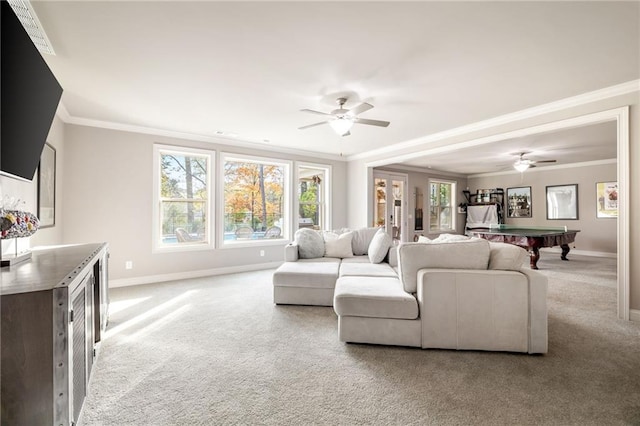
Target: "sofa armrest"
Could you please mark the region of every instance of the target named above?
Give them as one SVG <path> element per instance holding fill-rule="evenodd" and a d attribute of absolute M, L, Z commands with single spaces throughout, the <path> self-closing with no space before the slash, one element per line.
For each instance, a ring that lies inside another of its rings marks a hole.
<path fill-rule="evenodd" d="M 298 261 L 299 257 L 298 252 L 298 244 L 295 242 L 294 242 L 287 244 L 284 248 L 284 258 L 285 262 L 294 262 Z"/>
<path fill-rule="evenodd" d="M 546 304 L 546 278 L 540 274 L 529 274 L 525 271 L 440 269 L 420 269 L 418 273 L 417 296 L 422 324 L 422 348 L 463 349 L 543 353 L 547 351 Z"/>
<path fill-rule="evenodd" d="M 530 335 L 530 353 L 546 353 L 548 348 L 548 318 L 547 297 L 548 281 L 547 277 L 540 273 L 528 268 L 523 268 L 519 271 L 526 275 L 529 281 Z"/>

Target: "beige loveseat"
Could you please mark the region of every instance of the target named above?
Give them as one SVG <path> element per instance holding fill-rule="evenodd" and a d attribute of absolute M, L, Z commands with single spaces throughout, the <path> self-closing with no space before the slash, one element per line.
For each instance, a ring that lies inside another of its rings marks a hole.
<path fill-rule="evenodd" d="M 339 259 L 326 258 L 294 260 L 295 243 L 287 248 L 289 258 L 274 274 L 274 303 L 307 304 L 333 306 L 338 318 L 339 339 L 346 342 L 409 346 L 425 348 L 458 349 L 547 353 L 547 278 L 539 273 L 523 267 L 528 254 L 523 249 L 510 245 L 472 238 L 461 241 L 450 241 L 443 243 L 403 243 L 397 248 L 391 247 L 385 263 L 368 265 L 363 257 Z"/>

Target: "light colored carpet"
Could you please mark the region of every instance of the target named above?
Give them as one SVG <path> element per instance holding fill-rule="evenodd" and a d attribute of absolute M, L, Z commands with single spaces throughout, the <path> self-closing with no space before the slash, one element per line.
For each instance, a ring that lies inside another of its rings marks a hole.
<path fill-rule="evenodd" d="M 240 425 L 250 424 L 389 425 L 536 425 L 640 425 L 640 324 L 616 320 L 615 261 L 574 256 L 570 262 L 562 262 L 554 255 L 544 254 L 539 265 L 550 278 L 549 299 L 549 353 L 543 356 L 520 354 L 435 350 L 341 343 L 337 336 L 337 319 L 331 307 L 276 306 L 272 302 L 271 270 L 116 289 L 111 290 L 112 311 L 108 335 L 103 343 L 81 419 L 81 425 Z M 591 271 L 610 270 L 594 283 Z"/>

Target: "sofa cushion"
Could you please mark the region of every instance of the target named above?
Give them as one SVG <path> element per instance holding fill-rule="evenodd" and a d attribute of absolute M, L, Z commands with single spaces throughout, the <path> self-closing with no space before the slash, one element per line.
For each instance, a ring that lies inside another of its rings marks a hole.
<path fill-rule="evenodd" d="M 342 262 L 339 271 L 339 276 L 363 276 L 361 277 L 373 276 L 392 277 L 397 278 L 397 274 L 389 264 L 383 263 L 371 264 L 370 262 L 364 263 L 359 262 L 357 263 L 348 263 Z"/>
<path fill-rule="evenodd" d="M 494 270 L 511 270 L 518 271 L 522 268 L 523 264 L 528 256 L 528 254 L 526 250 L 520 247 L 510 244 L 498 242 L 489 242 L 490 250 L 489 269 Z"/>
<path fill-rule="evenodd" d="M 317 232 L 311 229 L 303 228 L 295 232 L 294 239 L 298 247 L 298 254 L 301 259 L 309 259 L 323 257 L 325 250 L 323 237 Z"/>
<path fill-rule="evenodd" d="M 285 262 L 273 273 L 273 286 L 299 287 L 318 288 L 334 288 L 338 275 L 340 262 L 337 258 L 335 261 L 315 262 Z"/>
<path fill-rule="evenodd" d="M 389 249 L 388 255 L 387 256 L 387 260 L 390 266 L 397 268 L 398 264 L 397 251 L 397 247 L 396 245 L 392 245 Z"/>
<path fill-rule="evenodd" d="M 353 231 L 354 235 L 352 243 L 352 250 L 354 255 L 363 255 L 368 254 L 369 247 L 372 240 L 375 235 L 380 228 L 376 227 L 368 227 L 364 228 L 360 228 Z"/>
<path fill-rule="evenodd" d="M 386 256 L 392 244 L 392 240 L 390 235 L 386 233 L 384 229 L 380 228 L 376 233 L 373 238 L 370 244 L 367 252 L 369 257 L 370 262 L 376 264 L 382 262 Z"/>
<path fill-rule="evenodd" d="M 333 257 L 344 258 L 353 257 L 352 244 L 353 232 L 349 232 L 338 234 L 331 232 L 323 232 L 324 244 L 325 249 L 324 254 L 325 257 Z"/>
<path fill-rule="evenodd" d="M 364 263 L 368 264 L 370 263 L 369 259 L 367 255 L 360 255 L 358 256 L 354 256 L 350 258 L 346 258 L 342 260 L 342 263 Z"/>
<path fill-rule="evenodd" d="M 403 290 L 402 285 L 397 278 L 385 277 L 342 277 L 337 280 L 334 296 L 334 311 L 341 316 L 347 316 L 402 319 L 416 319 L 418 315 L 418 305 L 415 297 Z"/>
<path fill-rule="evenodd" d="M 490 250 L 488 241 L 478 238 L 472 238 L 464 241 L 441 243 L 404 243 L 399 246 L 398 251 L 399 275 L 405 290 L 410 293 L 415 293 L 417 289 L 417 271 L 424 268 L 457 269 L 473 269 L 484 270 L 488 269 Z"/>

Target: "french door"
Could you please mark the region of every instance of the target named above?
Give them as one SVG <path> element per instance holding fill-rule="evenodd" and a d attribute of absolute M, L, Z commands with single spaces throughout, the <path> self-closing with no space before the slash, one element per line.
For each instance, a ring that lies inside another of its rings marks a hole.
<path fill-rule="evenodd" d="M 407 220 L 407 175 L 373 171 L 373 175 L 374 183 L 373 187 L 374 193 L 373 199 L 374 203 L 373 210 L 374 226 L 379 226 L 384 227 L 387 233 L 392 237 L 394 241 L 408 241 L 407 237 L 408 233 Z"/>

